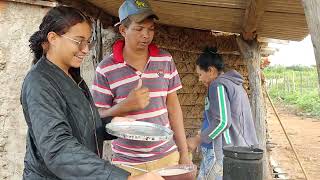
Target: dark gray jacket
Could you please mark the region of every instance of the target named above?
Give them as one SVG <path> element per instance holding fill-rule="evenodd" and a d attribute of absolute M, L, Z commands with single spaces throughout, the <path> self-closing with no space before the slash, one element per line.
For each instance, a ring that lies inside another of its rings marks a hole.
<path fill-rule="evenodd" d="M 247 94 L 242 86 L 243 82 L 243 78 L 235 69 L 218 76 L 214 81 L 213 80 L 210 84 L 206 100 L 205 111 L 209 123 L 209 127 L 201 133 L 201 138 L 203 143 L 209 143 L 213 141 L 214 145 L 214 148 L 217 158 L 222 158 L 222 147 L 227 145 L 246 146 L 257 145 L 258 143 L 249 101 Z"/>
<path fill-rule="evenodd" d="M 94 105 L 89 91 L 85 83 L 81 78 L 79 74 L 79 70 L 72 71 L 77 84 L 70 78 L 58 67 L 43 57 L 39 61 L 30 71 L 27 75 L 24 81 L 21 94 L 21 103 L 28 128 L 26 153 L 24 163 L 25 167 L 23 177 L 23 179 L 105 179 L 120 180 L 127 179 L 129 173 L 112 165 L 98 156 L 102 152 L 103 140 L 109 138 L 104 129 L 105 122 L 102 121 Z"/>

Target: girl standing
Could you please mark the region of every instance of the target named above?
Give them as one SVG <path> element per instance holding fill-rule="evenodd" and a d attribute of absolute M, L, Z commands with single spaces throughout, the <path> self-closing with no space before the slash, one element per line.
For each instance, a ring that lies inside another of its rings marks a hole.
<path fill-rule="evenodd" d="M 79 68 L 84 58 L 87 54 L 91 46 L 91 23 L 89 18 L 79 11 L 70 7 L 59 6 L 52 9 L 46 14 L 39 27 L 39 30 L 32 35 L 29 40 L 31 49 L 34 54 L 33 66 L 25 78 L 22 89 L 21 98 L 21 102 L 25 118 L 28 126 L 27 143 L 23 179 L 110 179 L 114 180 L 119 179 L 163 179 L 155 174 L 150 173 L 140 176 L 133 177 L 127 172 L 101 159 L 102 147 L 103 140 L 111 137 L 106 134 L 103 126 L 110 121 L 102 121 L 94 104 L 88 88 L 86 84 L 80 76 Z"/>

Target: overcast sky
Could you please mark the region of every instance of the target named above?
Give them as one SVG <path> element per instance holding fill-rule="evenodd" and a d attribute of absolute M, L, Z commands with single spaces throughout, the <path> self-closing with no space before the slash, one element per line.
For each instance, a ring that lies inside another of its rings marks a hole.
<path fill-rule="evenodd" d="M 314 54 L 313 48 L 310 35 L 303 40 L 299 42 L 292 41 L 287 45 L 283 45 L 279 44 L 269 43 L 269 46 L 274 47 L 278 47 L 280 50 L 273 55 L 268 57 L 271 63 L 270 65 L 282 65 L 286 66 L 297 65 L 299 64 L 308 66 L 316 64 Z"/>

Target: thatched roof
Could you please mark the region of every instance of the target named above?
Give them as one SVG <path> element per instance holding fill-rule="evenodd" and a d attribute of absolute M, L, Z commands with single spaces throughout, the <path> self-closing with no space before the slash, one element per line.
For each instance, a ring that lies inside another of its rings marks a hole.
<path fill-rule="evenodd" d="M 160 23 L 164 24 L 190 28 L 238 33 L 242 32 L 246 10 L 248 7 L 248 3 L 252 0 L 216 0 L 212 1 L 198 0 L 149 0 L 152 7 L 160 18 Z M 267 0 L 262 8 L 263 13 L 257 24 L 257 32 L 260 37 L 288 40 L 302 40 L 308 33 L 308 29 L 303 9 L 300 0 Z M 103 9 L 107 13 L 114 16 L 118 15 L 117 11 L 123 0 L 86 0 Z"/>

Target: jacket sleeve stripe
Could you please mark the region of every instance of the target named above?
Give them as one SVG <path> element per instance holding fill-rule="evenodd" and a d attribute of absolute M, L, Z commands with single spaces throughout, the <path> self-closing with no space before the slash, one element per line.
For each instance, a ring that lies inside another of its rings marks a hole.
<path fill-rule="evenodd" d="M 231 140 L 230 136 L 229 129 L 227 129 L 223 132 L 224 136 L 224 137 L 226 144 L 231 144 Z"/>
<path fill-rule="evenodd" d="M 220 118 L 220 122 L 218 126 L 209 134 L 209 137 L 212 139 L 214 139 L 224 131 L 227 126 L 228 122 L 227 115 L 227 111 L 225 97 L 225 92 L 224 87 L 223 85 L 219 85 L 217 88 L 218 96 L 219 108 Z"/>

